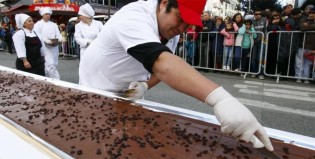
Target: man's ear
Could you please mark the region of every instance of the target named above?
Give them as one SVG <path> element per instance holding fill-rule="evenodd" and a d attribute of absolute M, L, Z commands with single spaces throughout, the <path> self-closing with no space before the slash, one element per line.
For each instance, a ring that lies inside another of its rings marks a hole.
<path fill-rule="evenodd" d="M 160 7 L 160 10 L 162 10 L 163 6 L 165 8 L 167 6 L 168 2 L 168 0 L 161 0 L 159 7 Z"/>

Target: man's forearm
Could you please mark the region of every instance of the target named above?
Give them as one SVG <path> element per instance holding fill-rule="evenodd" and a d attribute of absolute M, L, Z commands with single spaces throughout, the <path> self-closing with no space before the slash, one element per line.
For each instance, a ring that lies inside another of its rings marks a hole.
<path fill-rule="evenodd" d="M 148 89 L 152 88 L 153 87 L 161 81 L 156 75 L 152 74 L 151 75 L 151 76 L 149 80 L 147 81 Z"/>
<path fill-rule="evenodd" d="M 219 86 L 217 84 L 206 78 L 198 72 L 192 67 L 180 58 L 174 55 L 167 52 L 163 52 L 158 58 L 155 62 L 153 66 L 153 71 L 156 76 L 162 81 L 174 89 L 181 92 L 196 98 L 204 103 L 208 95 Z"/>

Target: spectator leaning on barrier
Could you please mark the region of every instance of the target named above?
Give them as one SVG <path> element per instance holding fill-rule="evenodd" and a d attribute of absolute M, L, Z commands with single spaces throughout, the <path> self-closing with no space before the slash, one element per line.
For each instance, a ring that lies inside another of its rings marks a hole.
<path fill-rule="evenodd" d="M 280 45 L 279 52 L 278 69 L 278 73 L 282 73 L 284 75 L 294 76 L 295 75 L 294 70 L 294 66 L 295 56 L 297 51 L 301 44 L 301 33 L 293 33 L 290 31 L 298 31 L 299 29 L 299 21 L 300 23 L 302 17 L 301 14 L 301 10 L 298 8 L 294 8 L 291 12 L 289 16 L 284 22 L 284 24 L 281 28 L 282 31 L 289 31 L 286 33 L 281 34 Z"/>
<path fill-rule="evenodd" d="M 308 60 L 308 59 L 303 57 L 303 53 L 304 54 L 308 52 L 312 52 L 315 48 L 314 42 L 315 40 L 315 33 L 313 32 L 308 32 L 310 33 L 305 33 L 304 49 L 303 47 L 298 49 L 295 60 L 295 76 L 299 78 L 303 78 L 304 79 L 304 83 L 309 83 L 309 81 L 305 78 L 309 78 L 310 76 L 310 66 L 312 65 L 312 61 Z M 310 11 L 309 16 L 301 20 L 300 25 L 300 30 L 303 31 L 315 31 L 315 8 L 312 8 Z M 301 83 L 301 79 L 298 79 L 297 82 Z"/>
<path fill-rule="evenodd" d="M 235 45 L 234 50 L 235 54 L 234 55 L 234 67 L 235 71 L 240 71 L 241 66 L 240 63 L 241 58 L 241 54 L 242 46 L 241 48 L 242 42 L 242 37 L 244 36 L 238 36 L 238 33 L 236 33 Z M 235 22 L 237 24 L 238 28 L 241 28 L 243 25 L 244 20 L 242 15 L 240 14 L 242 13 L 237 13 L 233 16 L 232 21 Z"/>
<path fill-rule="evenodd" d="M 263 80 L 264 78 L 263 71 L 265 63 L 264 57 L 265 46 L 264 39 L 264 35 L 266 35 L 267 31 L 267 19 L 264 17 L 262 17 L 262 10 L 258 8 L 257 7 L 254 11 L 253 25 L 255 30 L 255 31 L 259 31 L 263 33 L 257 33 L 257 38 L 254 39 L 254 43 L 252 51 L 251 65 L 251 69 L 250 71 L 254 73 L 258 73 L 258 78 Z M 259 71 L 259 67 L 261 63 L 261 67 L 262 65 L 260 72 Z M 260 62 L 260 56 L 262 52 L 262 58 Z M 255 77 L 255 75 L 252 75 L 252 77 Z"/>
<path fill-rule="evenodd" d="M 202 28 L 202 23 L 200 17 L 207 0 L 159 0 L 157 1 L 138 1 L 125 6 L 117 12 L 106 24 L 98 36 L 86 50 L 92 55 L 83 57 L 79 69 L 80 84 L 108 91 L 117 92 L 128 88 L 135 89 L 136 93 L 132 97 L 142 98 L 147 89 L 152 87 L 157 84 L 161 80 L 171 87 L 181 92 L 191 96 L 214 107 L 214 113 L 221 124 L 223 133 L 227 134 L 244 141 L 249 142 L 258 137 L 269 151 L 274 151 L 269 138 L 261 125 L 249 110 L 235 98 L 221 87 L 206 78 L 179 57 L 172 54 L 178 42 L 179 34 L 184 33 L 190 24 Z"/>
<path fill-rule="evenodd" d="M 249 57 L 248 56 L 252 49 L 254 44 L 254 40 L 257 36 L 257 33 L 256 35 L 255 30 L 252 24 L 252 21 L 248 19 L 249 20 L 245 20 L 243 25 L 238 31 L 238 35 L 237 39 L 242 39 L 242 47 L 241 64 L 241 68 L 239 68 L 243 71 L 248 71 L 249 67 L 246 66 L 250 65 Z"/>
<path fill-rule="evenodd" d="M 276 15 L 272 15 L 267 27 L 267 32 L 270 32 L 267 41 L 268 41 L 267 45 L 268 45 L 267 53 L 266 66 L 266 73 L 269 74 L 275 74 L 276 72 L 277 57 L 279 52 L 278 51 L 279 38 L 280 34 L 282 35 L 283 33 L 279 33 L 276 31 L 281 31 L 282 29 L 280 28 L 284 27 L 284 23 L 282 19 L 280 14 L 274 14 Z"/>
<path fill-rule="evenodd" d="M 196 50 L 198 34 L 196 30 L 196 26 L 194 25 L 190 25 L 188 29 L 187 30 L 187 41 L 185 43 L 185 47 L 187 51 L 186 60 L 189 64 L 194 65 L 195 58 L 196 54 Z"/>
<path fill-rule="evenodd" d="M 215 65 L 209 67 L 212 67 L 210 68 L 222 69 L 223 53 L 223 46 L 224 36 L 221 34 L 218 33 L 223 29 L 224 29 L 224 25 L 223 18 L 219 16 L 215 18 L 215 24 L 212 30 L 214 32 L 219 32 L 217 33 L 212 33 L 211 36 L 212 40 L 211 38 L 212 43 L 211 50 L 211 54 L 213 61 L 209 63 L 213 64 L 212 63 Z"/>
<path fill-rule="evenodd" d="M 211 13 L 209 11 L 205 11 L 204 13 L 203 11 L 202 21 L 203 25 L 203 29 L 201 33 L 199 34 L 201 39 L 201 48 L 200 65 L 202 67 L 206 67 L 213 66 L 213 60 L 210 55 L 211 45 L 212 41 L 211 40 L 210 33 L 209 33 L 213 28 L 215 24 L 211 17 Z M 212 64 L 209 63 L 212 62 Z"/>
<path fill-rule="evenodd" d="M 230 20 L 226 22 L 225 23 L 225 28 L 220 32 L 223 36 L 224 34 L 224 44 L 223 63 L 223 69 L 229 70 L 233 67 L 231 66 L 233 50 L 235 42 L 235 32 L 237 32 L 239 28 L 238 28 L 237 24 Z"/>

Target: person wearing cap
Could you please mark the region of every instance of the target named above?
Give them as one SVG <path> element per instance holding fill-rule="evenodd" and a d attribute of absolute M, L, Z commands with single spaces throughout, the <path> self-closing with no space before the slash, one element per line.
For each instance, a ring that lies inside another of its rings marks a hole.
<path fill-rule="evenodd" d="M 310 4 L 311 5 L 308 5 L 305 7 L 302 15 L 305 17 L 307 17 L 309 14 L 311 9 L 314 8 L 314 5 Z"/>
<path fill-rule="evenodd" d="M 76 41 L 80 46 L 80 58 L 83 58 L 83 54 L 87 48 L 97 36 L 101 30 L 103 26 L 102 22 L 92 19 L 95 14 L 94 9 L 87 3 L 79 7 L 79 9 L 78 16 L 80 20 L 80 22 L 76 25 L 75 26 L 75 32 L 74 36 Z"/>
<path fill-rule="evenodd" d="M 202 22 L 200 16 L 205 6 L 206 0 L 152 0 L 148 1 L 139 1 L 128 4 L 115 13 L 104 26 L 97 38 L 91 44 L 86 50 L 90 56 L 84 56 L 80 63 L 79 72 L 80 84 L 86 86 L 113 92 L 117 92 L 127 89 L 135 89 L 136 93 L 130 98 L 142 98 L 147 89 L 151 88 L 158 83 L 162 81 L 174 89 L 191 96 L 211 106 L 214 106 L 214 113 L 221 124 L 223 133 L 228 134 L 236 138 L 247 142 L 252 141 L 261 141 L 268 150 L 273 151 L 273 147 L 264 129 L 251 112 L 242 104 L 222 87 L 210 80 L 206 78 L 179 57 L 173 54 L 178 41 L 179 35 L 185 32 L 189 25 L 196 25 L 198 29 L 202 28 Z"/>
<path fill-rule="evenodd" d="M 17 52 L 16 67 L 17 69 L 23 71 L 39 75 L 45 76 L 45 67 L 44 62 L 45 64 L 44 53 L 45 55 L 44 48 L 44 43 L 42 42 L 40 34 L 36 32 L 33 30 L 34 26 L 34 23 L 32 19 L 29 15 L 23 14 L 16 14 L 15 19 L 17 26 L 20 30 L 15 33 L 12 38 L 15 46 L 16 54 Z"/>
<path fill-rule="evenodd" d="M 39 10 L 40 15 L 43 16 L 41 20 L 36 22 L 34 28 L 35 31 L 41 34 L 42 37 L 45 44 L 46 48 L 45 60 L 46 60 L 45 64 L 45 68 L 46 76 L 52 78 L 56 79 L 60 79 L 60 77 L 59 73 L 57 69 L 59 53 L 59 49 L 58 45 L 62 42 L 62 37 L 58 28 L 57 24 L 50 21 L 50 17 L 52 13 L 52 10 L 48 7 L 44 7 Z"/>

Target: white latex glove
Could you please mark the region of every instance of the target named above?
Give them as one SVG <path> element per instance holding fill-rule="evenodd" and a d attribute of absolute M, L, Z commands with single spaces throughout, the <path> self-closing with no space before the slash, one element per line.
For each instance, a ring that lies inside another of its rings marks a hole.
<path fill-rule="evenodd" d="M 52 41 L 48 39 L 44 39 L 44 42 L 48 44 L 52 44 Z"/>
<path fill-rule="evenodd" d="M 253 143 L 255 136 L 260 140 L 267 150 L 272 151 L 274 150 L 270 140 L 267 134 L 262 126 L 253 115 L 248 108 L 247 108 L 242 104 L 222 87 L 219 87 L 212 92 L 208 95 L 205 102 L 209 105 L 214 106 L 214 113 L 216 117 L 221 124 L 221 131 L 225 134 L 233 136 L 233 137 L 246 142 L 251 142 L 255 145 L 257 142 Z"/>
<path fill-rule="evenodd" d="M 131 82 L 129 86 L 129 89 L 135 89 L 135 93 L 130 96 L 130 97 L 139 99 L 143 98 L 145 92 L 147 91 L 148 87 L 147 83 L 145 82 L 141 82 L 135 81 L 137 82 Z"/>

